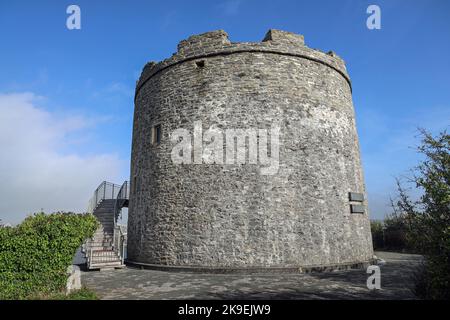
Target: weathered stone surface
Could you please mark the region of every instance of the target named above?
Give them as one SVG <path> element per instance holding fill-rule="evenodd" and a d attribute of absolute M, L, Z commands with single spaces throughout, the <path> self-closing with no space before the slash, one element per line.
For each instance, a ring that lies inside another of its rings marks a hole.
<path fill-rule="evenodd" d="M 369 261 L 373 254 L 366 199 L 361 203 L 366 209 L 365 214 L 350 213 L 349 192 L 365 193 L 349 78 L 343 60 L 333 53 L 328 54 L 308 48 L 301 36 L 272 30 L 262 43 L 231 43 L 223 30 L 190 37 L 180 43 L 176 54 L 158 64 L 146 64 L 136 88 L 131 167 L 131 187 L 128 229 L 128 257 L 131 261 L 158 265 L 224 267 L 299 267 L 350 264 Z M 192 132 L 195 121 L 202 121 L 203 130 L 213 127 L 220 129 L 248 128 L 269 129 L 273 123 L 280 123 L 279 171 L 274 175 L 260 175 L 260 165 L 174 164 L 171 159 L 172 144 L 169 136 L 175 129 L 184 128 Z M 161 125 L 162 137 L 160 145 L 152 145 L 151 132 L 154 125 Z"/>
<path fill-rule="evenodd" d="M 67 280 L 66 287 L 66 293 L 68 294 L 73 291 L 81 289 L 81 274 L 79 266 L 74 265 L 70 265 L 67 269 L 67 271 L 66 271 L 69 276 Z"/>

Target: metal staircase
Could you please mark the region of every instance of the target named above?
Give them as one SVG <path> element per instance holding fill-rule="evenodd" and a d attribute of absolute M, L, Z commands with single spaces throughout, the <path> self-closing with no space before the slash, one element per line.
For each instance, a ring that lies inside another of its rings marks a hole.
<path fill-rule="evenodd" d="M 124 267 L 124 258 L 126 250 L 126 232 L 123 227 L 116 223 L 121 213 L 122 207 L 128 207 L 129 191 L 128 182 L 126 181 L 121 185 L 119 185 L 104 181 L 99 186 L 95 191 L 94 194 L 89 202 L 88 213 L 92 213 L 98 220 L 100 225 L 91 239 L 87 240 L 84 246 L 88 269 L 103 269 L 120 268 Z"/>

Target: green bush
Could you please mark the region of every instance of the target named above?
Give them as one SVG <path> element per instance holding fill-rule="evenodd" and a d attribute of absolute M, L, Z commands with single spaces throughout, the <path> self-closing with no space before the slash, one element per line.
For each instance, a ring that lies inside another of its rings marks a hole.
<path fill-rule="evenodd" d="M 64 290 L 67 279 L 66 269 L 72 263 L 74 255 L 86 238 L 92 237 L 98 225 L 96 218 L 92 215 L 86 215 L 70 213 L 56 213 L 48 215 L 41 212 L 25 219 L 21 224 L 15 227 L 0 227 L 0 299 L 25 299 L 34 295 L 47 295 Z"/>
<path fill-rule="evenodd" d="M 398 181 L 398 198 L 394 205 L 394 215 L 401 218 L 406 238 L 407 244 L 411 246 L 425 257 L 425 263 L 416 276 L 416 293 L 420 298 L 450 300 L 450 135 L 445 131 L 435 137 L 422 129 L 423 140 L 418 150 L 424 158 L 415 169 L 414 174 L 410 179 L 421 192 L 421 196 L 416 200 L 412 200 L 408 193 Z"/>

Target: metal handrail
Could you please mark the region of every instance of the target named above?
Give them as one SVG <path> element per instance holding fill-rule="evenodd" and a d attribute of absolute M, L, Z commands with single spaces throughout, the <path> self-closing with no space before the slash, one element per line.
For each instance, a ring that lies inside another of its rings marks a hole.
<path fill-rule="evenodd" d="M 114 232 L 113 245 L 115 253 L 120 257 L 122 265 L 124 262 L 125 254 L 125 250 L 127 233 L 123 231 L 120 225 L 116 225 L 114 229 Z"/>
<path fill-rule="evenodd" d="M 121 213 L 123 206 L 129 198 L 129 194 L 128 181 L 125 181 L 120 188 L 119 192 L 118 192 L 114 206 L 114 216 L 113 243 L 113 247 L 116 253 L 118 253 L 123 262 L 124 255 L 123 248 L 124 236 L 122 231 L 120 227 L 118 227 L 117 222 L 118 218 Z M 116 237 L 119 239 L 116 245 Z"/>
<path fill-rule="evenodd" d="M 116 197 L 116 199 L 114 209 L 114 213 L 115 221 L 117 221 L 121 212 L 121 210 L 125 202 L 129 200 L 129 194 L 130 190 L 129 189 L 129 185 L 128 181 L 125 181 L 120 188 L 120 189 Z"/>
<path fill-rule="evenodd" d="M 116 184 L 105 181 L 103 181 L 97 188 L 94 192 L 93 195 L 89 201 L 87 211 L 87 213 L 92 213 L 95 209 L 100 203 L 102 201 L 106 199 L 116 199 L 117 195 L 121 188 L 121 186 Z"/>
<path fill-rule="evenodd" d="M 105 181 L 103 181 L 94 192 L 93 195 L 89 201 L 87 212 L 89 213 L 93 213 L 100 203 L 104 200 L 114 200 L 114 209 L 112 218 L 114 223 L 113 234 L 113 242 L 112 244 L 114 252 L 118 255 L 123 265 L 124 260 L 126 243 L 126 237 L 127 235 L 117 223 L 120 214 L 123 207 L 129 199 L 129 182 L 125 181 L 122 185 L 119 185 Z M 93 239 L 88 239 L 85 243 L 84 251 L 86 255 L 88 266 L 90 265 L 93 253 L 91 243 Z"/>

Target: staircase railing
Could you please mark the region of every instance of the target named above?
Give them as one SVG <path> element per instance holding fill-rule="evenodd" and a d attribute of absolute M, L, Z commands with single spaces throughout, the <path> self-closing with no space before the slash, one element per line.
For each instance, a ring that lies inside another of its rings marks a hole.
<path fill-rule="evenodd" d="M 121 212 L 122 208 L 128 204 L 130 190 L 129 189 L 129 185 L 128 181 L 125 181 L 120 188 L 115 199 L 116 199 L 114 209 L 114 217 L 115 221 L 117 221 Z"/>
<path fill-rule="evenodd" d="M 93 213 L 95 209 L 100 203 L 102 201 L 108 199 L 116 199 L 119 192 L 122 186 L 110 182 L 104 181 L 97 187 L 98 188 L 94 191 L 93 195 L 89 201 L 87 212 L 88 213 Z"/>
<path fill-rule="evenodd" d="M 120 188 L 117 195 L 114 207 L 114 215 L 113 244 L 113 248 L 116 253 L 120 258 L 123 265 L 125 251 L 126 239 L 126 234 L 122 229 L 122 227 L 117 224 L 118 219 L 121 214 L 123 206 L 128 206 L 129 196 L 129 185 L 128 181 L 125 181 Z"/>
<path fill-rule="evenodd" d="M 114 229 L 114 232 L 113 245 L 115 253 L 120 257 L 122 265 L 124 263 L 126 248 L 127 238 L 127 234 L 126 230 L 124 226 L 116 225 Z"/>
<path fill-rule="evenodd" d="M 114 200 L 114 207 L 111 218 L 113 219 L 114 226 L 113 231 L 113 242 L 112 244 L 114 252 L 118 255 L 121 260 L 122 265 L 123 264 L 125 255 L 127 235 L 125 226 L 121 226 L 116 223 L 123 208 L 128 206 L 129 192 L 129 182 L 125 181 L 122 185 L 119 185 L 105 181 L 103 181 L 94 192 L 93 195 L 89 201 L 87 212 L 92 214 L 103 200 Z M 83 246 L 83 250 L 86 256 L 88 266 L 91 264 L 93 250 L 92 245 L 93 239 L 88 239 Z"/>

